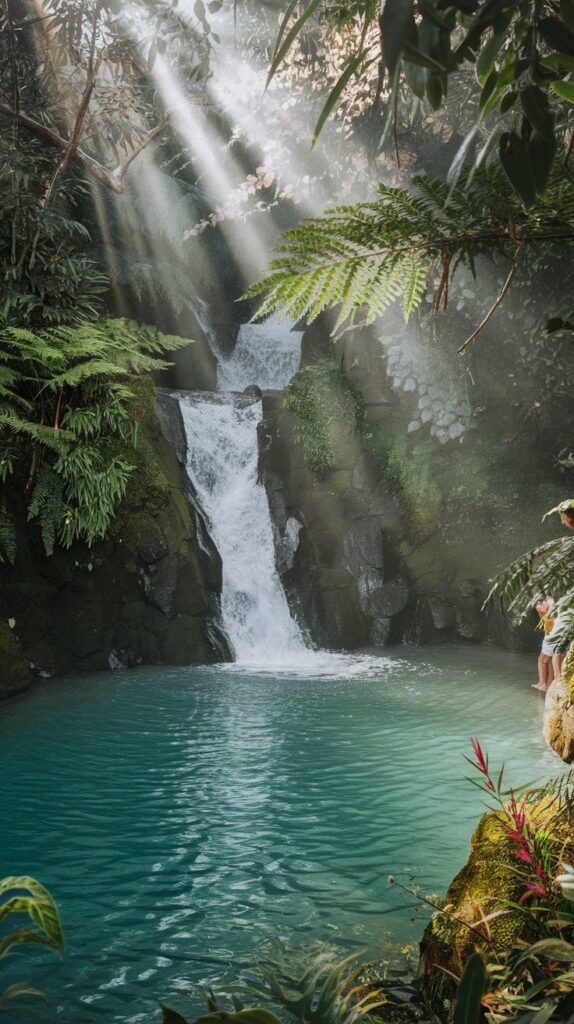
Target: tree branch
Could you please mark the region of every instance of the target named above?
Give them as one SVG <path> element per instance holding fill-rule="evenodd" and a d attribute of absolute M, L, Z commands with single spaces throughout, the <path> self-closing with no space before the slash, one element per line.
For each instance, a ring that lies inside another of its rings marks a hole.
<path fill-rule="evenodd" d="M 121 194 L 123 190 L 123 180 L 128 169 L 132 162 L 153 139 L 157 137 L 165 127 L 167 122 L 167 118 L 147 133 L 135 149 L 128 157 L 126 161 L 111 171 L 104 166 L 76 145 L 73 156 L 89 174 L 115 193 Z M 35 120 L 24 112 L 19 111 L 18 120 L 21 126 L 60 149 L 66 151 L 69 145 L 69 141 L 47 126 Z M 0 114 L 13 119 L 14 112 L 8 103 L 0 102 Z"/>
<path fill-rule="evenodd" d="M 514 254 L 512 266 L 496 299 L 478 326 L 460 347 L 457 352 L 459 356 L 463 355 L 468 346 L 473 343 L 476 338 L 489 321 L 495 311 L 502 301 L 508 290 L 515 272 L 518 258 L 523 246 L 523 241 L 517 247 Z"/>

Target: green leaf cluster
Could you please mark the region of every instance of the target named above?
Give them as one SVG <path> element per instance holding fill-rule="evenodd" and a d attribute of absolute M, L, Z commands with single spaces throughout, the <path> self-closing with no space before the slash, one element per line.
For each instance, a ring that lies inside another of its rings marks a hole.
<path fill-rule="evenodd" d="M 480 90 L 478 120 L 462 144 L 451 166 L 450 181 L 455 181 L 472 154 L 473 171 L 480 166 L 497 138 L 499 160 L 513 190 L 527 207 L 546 191 L 558 145 L 572 126 L 574 51 L 574 0 L 543 0 L 534 4 L 529 0 L 383 0 L 379 21 L 380 39 L 363 30 L 326 102 L 314 132 L 315 140 L 352 74 L 360 77 L 375 61 L 380 65 L 379 88 L 386 82 L 388 97 L 383 142 L 395 116 L 400 96 L 405 89 L 436 111 L 447 98 L 450 78 L 466 68 L 473 67 Z M 336 7 L 328 0 L 311 0 L 296 17 L 296 0 L 289 5 L 279 31 L 271 61 L 269 77 L 275 75 L 297 36 L 307 27 L 313 17 L 329 17 L 337 24 Z M 351 5 L 355 17 L 362 17 L 366 27 L 375 16 L 370 0 Z"/>
<path fill-rule="evenodd" d="M 526 553 L 515 560 L 494 580 L 485 604 L 496 601 L 519 621 L 523 620 L 536 604 L 550 594 L 557 600 L 565 597 L 574 591 L 574 537 L 563 536 L 554 539 Z"/>
<path fill-rule="evenodd" d="M 356 965 L 358 954 L 333 962 L 332 954 L 325 952 L 313 957 L 300 973 L 295 973 L 288 963 L 272 960 L 259 962 L 256 973 L 245 974 L 235 986 L 232 998 L 233 1011 L 229 1010 L 210 988 L 204 995 L 209 1012 L 194 1020 L 192 1024 L 280 1024 L 281 1019 L 267 1009 L 246 1007 L 236 993 L 257 998 L 284 1011 L 301 1024 L 359 1024 L 386 1001 L 379 991 L 369 991 L 364 995 L 358 995 L 354 985 L 361 971 Z M 163 1006 L 163 1024 L 189 1024 L 184 1017 Z"/>
<path fill-rule="evenodd" d="M 63 954 L 64 942 L 58 909 L 49 891 L 36 880 L 28 876 L 10 876 L 0 879 L 0 923 L 6 920 L 13 914 L 26 915 L 30 920 L 30 924 L 23 925 L 10 932 L 3 934 L 0 940 L 0 960 L 25 945 L 38 945 L 58 954 Z M 0 1009 L 14 998 L 24 996 L 43 996 L 42 992 L 25 983 L 15 983 L 0 993 Z"/>
<path fill-rule="evenodd" d="M 150 374 L 169 365 L 164 356 L 189 342 L 122 319 L 45 329 L 42 333 L 9 326 L 3 330 L 0 354 L 0 459 L 4 494 L 0 500 L 0 558 L 12 562 L 16 556 L 14 518 L 9 506 L 15 487 L 21 487 L 27 496 L 27 518 L 39 523 L 46 554 L 51 554 L 57 542 L 68 548 L 76 539 L 91 544 L 104 537 L 126 490 L 134 465 L 132 455 L 137 442 L 138 424 L 145 411 L 133 388 L 137 374 Z"/>

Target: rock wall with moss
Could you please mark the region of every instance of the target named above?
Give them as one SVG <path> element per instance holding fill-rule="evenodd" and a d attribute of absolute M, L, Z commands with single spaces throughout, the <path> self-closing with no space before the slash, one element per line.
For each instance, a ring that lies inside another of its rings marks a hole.
<path fill-rule="evenodd" d="M 448 357 L 444 339 L 432 349 L 414 336 L 408 345 L 404 324 L 397 326 L 397 338 L 383 339 L 370 330 L 348 331 L 335 343 L 330 339 L 328 318 L 318 319 L 304 332 L 301 370 L 288 388 L 282 412 L 269 413 L 267 427 L 274 453 L 269 486 L 271 495 L 283 487 L 289 513 L 302 522 L 300 559 L 315 570 L 340 567 L 351 573 L 369 638 L 378 643 L 401 637 L 420 644 L 452 640 L 472 642 L 493 641 L 511 649 L 533 651 L 539 646 L 535 617 L 517 629 L 498 609 L 482 610 L 490 579 L 520 554 L 555 536 L 560 528 L 556 521 L 541 522 L 543 513 L 569 493 L 568 469 L 549 458 L 548 430 L 535 411 L 512 429 L 513 405 L 501 415 L 501 383 L 485 379 L 484 362 L 492 369 L 498 358 L 491 348 L 479 353 L 472 372 L 481 371 L 479 389 L 467 388 L 468 368 Z M 343 536 L 353 526 L 346 542 L 356 549 L 346 564 L 340 553 Z M 352 397 L 339 401 L 331 382 L 342 379 Z M 382 599 L 381 586 L 393 583 L 394 602 Z M 285 527 L 285 516 L 279 508 L 277 519 L 280 548 Z M 381 566 L 381 544 L 386 554 L 386 567 Z"/>
<path fill-rule="evenodd" d="M 72 671 L 111 669 L 142 664 L 182 665 L 227 660 L 230 652 L 218 624 L 221 571 L 219 556 L 208 538 L 182 465 L 185 460 L 185 441 L 176 403 L 160 393 L 156 409 L 151 382 L 142 383 L 143 419 L 135 457 L 136 468 L 108 538 L 91 549 L 79 544 L 66 551 L 59 547 L 47 558 L 35 528 L 25 524 L 25 508 L 22 496 L 17 555 L 14 566 L 0 565 L 0 695 L 8 695 L 23 688 L 35 674 L 45 677 Z"/>

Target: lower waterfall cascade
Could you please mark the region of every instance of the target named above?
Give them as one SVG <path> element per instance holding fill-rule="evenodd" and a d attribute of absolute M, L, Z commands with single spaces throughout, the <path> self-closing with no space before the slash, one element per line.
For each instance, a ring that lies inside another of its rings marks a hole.
<path fill-rule="evenodd" d="M 291 614 L 277 570 L 273 530 L 265 487 L 258 479 L 258 426 L 262 418 L 262 399 L 240 392 L 249 386 L 283 389 L 296 371 L 299 363 L 301 334 L 273 318 L 260 325 L 244 325 L 240 328 L 235 351 L 225 358 L 218 354 L 218 392 L 177 392 L 187 441 L 187 469 L 199 502 L 207 518 L 211 536 L 222 560 L 221 616 L 223 626 L 231 643 L 236 661 L 241 664 L 283 664 L 305 662 L 312 654 Z"/>
<path fill-rule="evenodd" d="M 238 661 L 244 663 L 284 662 L 293 657 L 300 658 L 306 649 L 300 630 L 291 615 L 275 564 L 275 551 L 272 526 L 265 488 L 258 480 L 258 450 L 257 427 L 262 415 L 261 401 L 243 395 L 197 392 L 180 396 L 180 405 L 188 446 L 188 471 L 200 503 L 208 519 L 211 535 L 222 559 L 223 575 L 221 602 L 222 621 Z"/>

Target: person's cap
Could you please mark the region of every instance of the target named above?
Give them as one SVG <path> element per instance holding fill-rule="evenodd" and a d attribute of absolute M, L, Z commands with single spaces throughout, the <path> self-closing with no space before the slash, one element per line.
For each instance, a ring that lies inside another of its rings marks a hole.
<path fill-rule="evenodd" d="M 544 514 L 542 522 L 548 517 L 554 513 L 558 512 L 559 513 L 570 511 L 574 512 L 574 498 L 570 499 L 566 499 L 559 504 Z"/>

